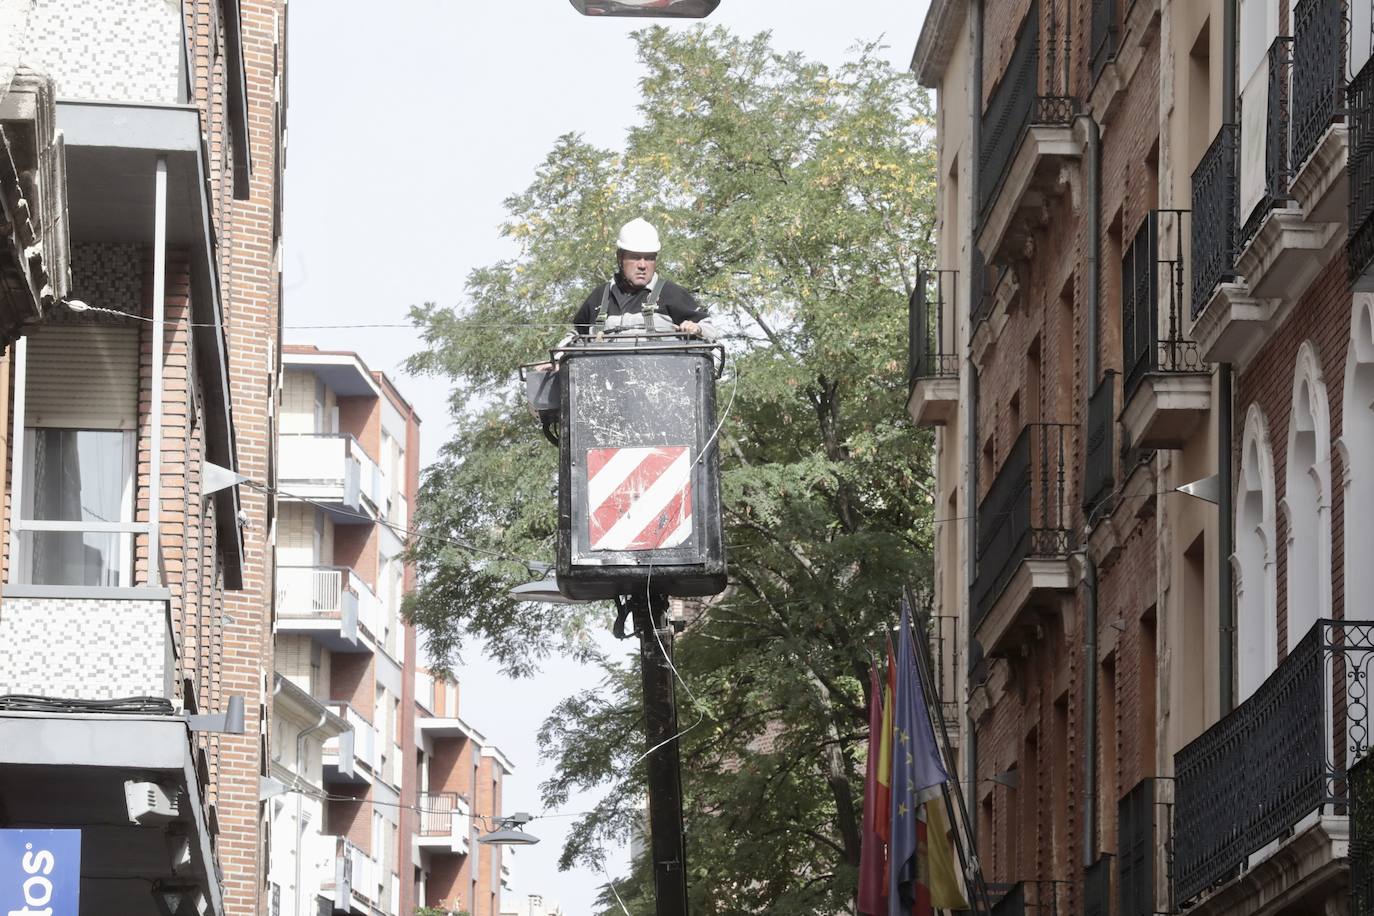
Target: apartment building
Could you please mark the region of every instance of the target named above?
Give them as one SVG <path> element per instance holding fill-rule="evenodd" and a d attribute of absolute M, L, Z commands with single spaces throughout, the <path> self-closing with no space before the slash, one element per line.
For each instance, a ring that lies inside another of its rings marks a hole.
<path fill-rule="evenodd" d="M 0 195 L 5 209 L 3 355 L 0 364 L 6 490 L 0 596 L 0 817 L 5 828 L 79 830 L 81 912 L 253 913 L 262 902 L 258 784 L 270 681 L 268 503 L 262 490 L 237 485 L 244 477 L 264 483 L 271 440 L 267 387 L 276 346 L 277 161 L 282 115 L 275 91 L 284 36 L 283 3 L 41 0 L 4 9 L 7 38 L 20 35 L 20 66 L 0 106 Z"/>
<path fill-rule="evenodd" d="M 479 837 L 495 830 L 502 815 L 503 780 L 514 771 L 514 765 L 502 751 L 462 717 L 459 710 L 459 685 L 422 669 L 416 673 L 416 716 L 415 779 L 418 790 L 419 826 L 415 837 L 417 904 L 454 911 L 466 911 L 473 916 L 502 916 L 502 891 L 509 888 L 513 851 L 498 844 L 478 843 Z"/>
<path fill-rule="evenodd" d="M 336 912 L 408 914 L 415 907 L 412 840 L 416 827 L 416 784 L 409 766 L 415 752 L 414 706 L 415 636 L 400 614 L 401 597 L 413 584 L 413 573 L 401 555 L 418 477 L 419 419 L 385 374 L 371 371 L 356 354 L 289 345 L 283 349 L 277 461 L 278 513 L 276 520 L 276 652 L 279 677 L 347 727 L 334 736 L 292 728 L 286 709 L 276 718 L 273 761 L 319 753 L 320 818 L 306 824 L 289 799 L 275 808 L 272 832 L 277 867 L 271 876 L 272 892 L 281 896 L 284 913 L 316 913 L 328 905 Z"/>
<path fill-rule="evenodd" d="M 912 60 L 918 80 L 938 92 L 939 255 L 912 299 L 908 414 L 937 431 L 937 614 L 957 622 L 951 690 L 959 718 L 961 766 L 979 858 L 1000 912 L 1341 913 L 1368 884 L 1367 839 L 1352 831 L 1369 737 L 1365 688 L 1373 616 L 1357 604 L 1370 575 L 1356 545 L 1374 507 L 1369 360 L 1374 357 L 1374 315 L 1368 298 L 1374 193 L 1369 192 L 1370 6 L 1330 0 L 933 0 Z"/>

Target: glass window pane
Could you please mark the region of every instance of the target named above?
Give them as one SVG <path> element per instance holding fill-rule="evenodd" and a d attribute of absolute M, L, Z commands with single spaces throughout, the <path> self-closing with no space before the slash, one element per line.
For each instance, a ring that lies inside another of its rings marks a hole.
<path fill-rule="evenodd" d="M 126 454 L 126 433 L 119 431 L 32 428 L 26 431 L 29 447 L 24 518 L 40 520 L 120 522 L 131 520 L 131 507 L 126 497 L 129 470 Z"/>
<path fill-rule="evenodd" d="M 130 534 L 71 531 L 20 531 L 19 536 L 20 561 L 19 570 L 21 584 L 120 587 L 129 585 L 132 554 Z"/>

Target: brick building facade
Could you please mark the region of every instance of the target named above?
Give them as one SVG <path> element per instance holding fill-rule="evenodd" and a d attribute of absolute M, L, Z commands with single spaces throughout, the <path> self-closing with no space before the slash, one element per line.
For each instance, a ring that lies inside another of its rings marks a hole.
<path fill-rule="evenodd" d="M 284 56 L 285 2 L 40 0 L 26 6 L 19 70 L 0 111 L 9 160 L 35 142 L 40 158 L 21 182 L 50 277 L 3 363 L 6 501 L 0 634 L 9 666 L 0 678 L 0 726 L 7 757 L 0 764 L 0 805 L 7 828 L 62 827 L 81 831 L 81 912 L 154 912 L 170 894 L 202 913 L 265 912 L 262 815 L 258 799 L 271 691 L 271 409 L 278 326 L 277 220 L 282 117 L 277 88 Z M 7 232 L 18 233 L 18 210 L 7 196 Z"/>
<path fill-rule="evenodd" d="M 1374 515 L 1374 487 L 1363 480 L 1374 453 L 1374 327 L 1364 281 L 1371 249 L 1363 182 L 1370 9 L 1337 0 L 1017 0 L 934 0 L 912 59 L 919 80 L 939 92 L 939 260 L 913 301 L 909 412 L 915 422 L 937 426 L 937 613 L 957 621 L 963 658 L 941 685 L 961 705 L 959 748 L 976 847 L 993 894 L 1015 905 L 1100 914 L 1344 911 L 1364 869 L 1345 811 L 1369 743 L 1361 674 L 1374 647 L 1374 618 L 1346 601 L 1374 584 L 1352 551 Z"/>

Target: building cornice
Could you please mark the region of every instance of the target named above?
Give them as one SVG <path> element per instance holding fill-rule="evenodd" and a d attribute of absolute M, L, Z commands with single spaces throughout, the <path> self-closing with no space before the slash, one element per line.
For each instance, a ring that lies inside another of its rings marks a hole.
<path fill-rule="evenodd" d="M 932 0 L 923 24 L 911 62 L 910 68 L 921 86 L 932 89 L 938 89 L 958 37 L 958 30 L 964 24 L 969 0 Z"/>

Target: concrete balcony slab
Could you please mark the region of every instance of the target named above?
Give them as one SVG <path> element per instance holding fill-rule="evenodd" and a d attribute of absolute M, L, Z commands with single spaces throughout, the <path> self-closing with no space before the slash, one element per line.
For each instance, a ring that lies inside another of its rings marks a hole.
<path fill-rule="evenodd" d="M 1249 287 L 1243 283 L 1221 283 L 1216 289 L 1193 325 L 1192 334 L 1205 361 L 1244 364 L 1260 347 L 1266 334 L 1270 311 L 1269 304 L 1251 295 Z"/>
<path fill-rule="evenodd" d="M 957 376 L 918 378 L 912 386 L 907 405 L 907 412 L 916 426 L 943 426 L 952 421 L 957 414 L 959 395 L 959 380 Z"/>
<path fill-rule="evenodd" d="M 1204 372 L 1151 372 L 1144 376 L 1126 405 L 1120 418 L 1130 447 L 1147 449 L 1178 449 L 1184 447 L 1204 419 L 1211 405 L 1211 376 Z"/>
<path fill-rule="evenodd" d="M 1049 616 L 1058 617 L 1060 598 L 1074 588 L 1074 576 L 1071 562 L 1068 557 L 1058 558 L 1029 558 L 1021 562 L 1008 584 L 978 626 L 975 635 L 989 657 L 1015 655 L 1028 638 L 1028 631 L 1043 624 Z"/>
<path fill-rule="evenodd" d="M 1082 156 L 1083 142 L 1072 126 L 1048 125 L 1032 125 L 1027 130 L 1003 177 L 1001 186 L 984 220 L 976 241 L 988 264 L 1018 260 L 1029 236 L 1046 222 L 1046 204 L 1068 190 L 1070 176 L 1066 166 L 1077 161 Z"/>

